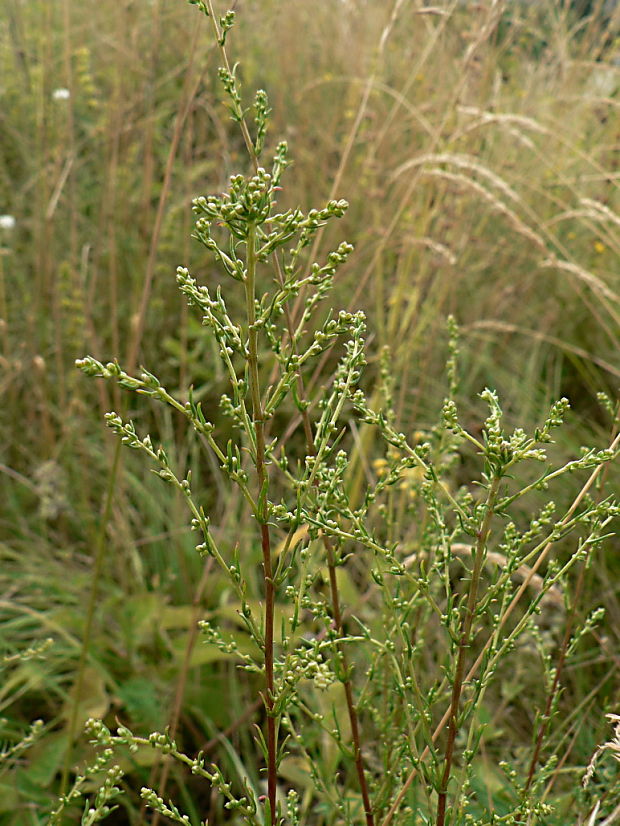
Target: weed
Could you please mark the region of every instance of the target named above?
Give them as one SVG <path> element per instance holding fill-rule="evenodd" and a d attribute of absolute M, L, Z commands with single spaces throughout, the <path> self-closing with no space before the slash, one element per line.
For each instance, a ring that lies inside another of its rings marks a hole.
<path fill-rule="evenodd" d="M 218 567 L 233 596 L 245 644 L 223 623 L 201 622 L 206 643 L 238 662 L 244 695 L 261 697 L 264 722 L 254 737 L 267 793 L 244 766 L 256 757 L 237 754 L 237 778 L 229 778 L 201 754 L 190 758 L 168 732 L 139 736 L 123 725 L 113 731 L 96 719 L 88 723 L 89 734 L 108 760 L 122 746 L 135 753 L 149 748 L 179 763 L 211 785 L 233 820 L 250 824 L 337 822 L 377 824 L 404 823 L 530 823 L 562 816 L 541 792 L 556 770 L 549 725 L 558 714 L 559 678 L 568 656 L 595 627 L 601 612 L 578 622 L 572 614 L 555 664 L 553 639 L 545 638 L 543 615 L 552 595 L 567 594 L 571 569 L 586 565 L 606 540 L 620 511 L 613 498 L 593 498 L 589 491 L 619 451 L 620 435 L 605 450 L 585 449 L 569 462 L 554 463 L 547 450 L 570 408 L 565 397 L 552 405 L 544 422 L 529 435 L 522 428 L 507 429 L 496 392 L 486 389 L 479 395 L 489 410 L 478 432 L 461 424 L 457 403 L 459 346 L 455 321 L 450 321 L 449 391 L 438 424 L 414 440 L 398 428 L 391 351 L 385 349 L 378 393 L 370 402 L 360 384 L 366 358 L 364 313 L 323 311 L 336 274 L 353 250 L 342 242 L 321 261 L 314 261 L 317 235 L 327 223 L 345 214 L 347 202 L 333 199 L 319 210 L 277 207 L 288 156 L 286 143 L 279 143 L 268 172 L 261 164 L 270 108 L 264 90 L 254 100 L 254 137 L 247 122 L 237 66 L 229 61 L 225 44 L 235 16 L 230 10 L 218 20 L 210 0 L 191 0 L 210 20 L 222 63 L 220 74 L 232 119 L 237 122 L 254 171 L 233 175 L 224 194 L 195 198 L 195 238 L 212 254 L 228 287 L 210 290 L 183 268 L 176 270 L 179 289 L 201 315 L 230 386 L 219 402 L 232 434 L 226 440 L 190 387 L 185 400 L 170 392 L 150 370 L 126 371 L 116 361 L 103 363 L 89 356 L 77 362 L 82 371 L 169 406 L 190 424 L 247 510 L 245 529 L 219 539 L 193 487 L 191 471 L 177 470 L 166 448 L 118 413 L 106 414 L 107 424 L 122 443 L 148 456 L 157 475 L 185 500 L 200 540 L 196 550 Z M 520 646 L 532 643 L 539 652 L 544 691 L 531 760 L 502 760 L 502 809 L 477 792 L 492 697 Z M 349 439 L 351 416 L 382 448 L 360 482 L 352 473 L 350 451 L 366 466 L 370 458 Z M 559 510 L 547 491 L 567 475 L 590 472 L 570 506 Z M 193 817 L 146 785 L 141 798 L 156 814 L 186 825 Z M 119 792 L 120 769 L 112 768 L 86 816 L 92 822 L 108 814 L 108 800 Z M 479 174 L 509 198 L 514 195 L 470 160 L 448 155 L 427 155 L 419 163 L 452 164 Z M 544 251 L 548 240 L 532 232 L 496 195 L 488 198 L 519 232 Z M 556 260 L 607 302 L 614 298 L 589 274 Z M 350 580 L 368 605 L 344 606 L 341 594 Z M 476 471 L 457 487 L 452 472 L 463 456 Z M 319 388 L 312 380 L 319 359 L 333 366 Z M 454 182 L 464 176 L 437 168 L 430 171 Z M 229 307 L 240 305 L 244 313 L 238 319 Z M 291 420 L 304 432 L 297 442 Z M 252 573 L 260 558 L 261 578 Z M 228 299 L 237 288 L 243 300 Z"/>
<path fill-rule="evenodd" d="M 598 13 L 579 19 L 570 2 L 371 3 L 364 0 L 245 3 L 235 27 L 203 37 L 202 17 L 184 3 L 0 1 L 0 352 L 1 622 L 2 641 L 0 821 L 8 826 L 59 821 L 143 822 L 187 815 L 192 823 L 243 821 L 224 805 L 248 793 L 263 820 L 270 790 L 265 648 L 266 587 L 259 525 L 250 502 L 186 413 L 110 382 L 83 382 L 72 363 L 82 352 L 117 355 L 127 376 L 140 379 L 139 363 L 149 364 L 176 403 L 201 405 L 219 449 L 238 446 L 251 500 L 261 499 L 249 435 L 237 419 L 230 372 L 217 341 L 168 277 L 180 259 L 216 303 L 220 282 L 229 318 L 248 346 L 247 292 L 212 255 L 230 255 L 225 225 L 211 227 L 215 248 L 190 243 L 190 201 L 205 185 L 224 192 L 234 171 L 266 166 L 278 134 L 295 144 L 295 162 L 274 194 L 280 214 L 347 196 L 352 204 L 341 218 L 324 222 L 300 256 L 295 278 L 303 280 L 346 237 L 356 247 L 337 268 L 331 292 L 314 307 L 296 351 L 287 351 L 315 286 L 285 298 L 275 332 L 257 329 L 256 351 L 263 409 L 278 386 L 284 397 L 263 426 L 274 574 L 273 681 L 278 694 L 286 669 L 303 671 L 279 717 L 276 805 L 288 821 L 320 826 L 345 822 L 434 822 L 445 804 L 446 821 L 613 822 L 619 781 L 612 749 L 599 753 L 586 789 L 578 782 L 597 744 L 608 739 L 603 711 L 617 712 L 618 569 L 613 538 L 587 543 L 591 524 L 573 524 L 618 484 L 617 462 L 591 471 L 573 464 L 582 444 L 615 444 L 617 429 L 618 327 L 617 47 Z M 465 517 L 482 521 L 492 480 L 481 448 L 490 402 L 485 386 L 496 387 L 504 409 L 501 425 L 509 442 L 518 423 L 534 439 L 555 399 L 569 396 L 572 409 L 545 449 L 549 459 L 516 461 L 499 483 L 499 498 L 482 555 Z M 332 438 L 319 427 L 351 329 L 301 365 L 290 387 L 279 384 L 295 367 L 277 358 L 303 356 L 328 318 L 328 304 L 366 313 L 369 332 L 357 397 L 345 399 Z M 127 451 L 94 422 L 112 408 L 144 438 L 148 432 L 180 483 L 191 473 L 191 499 L 209 518 L 209 531 L 227 567 L 195 547 L 184 490 L 147 471 L 141 450 Z M 256 265 L 257 311 L 286 284 L 287 244 Z M 90 716 L 139 739 L 95 755 L 81 729 Z M 235 78 L 226 101 L 241 108 L 247 128 L 227 117 L 213 60 Z M 251 122 L 243 89 L 264 88 L 262 124 Z M 185 767 L 200 752 L 219 792 Z M 232 352 L 240 394 L 251 373 L 244 353 Z M 451 327 L 446 379 L 445 318 L 458 317 L 463 344 Z M 297 495 L 307 462 L 317 462 L 313 483 Z M 242 615 L 244 600 L 261 635 L 258 647 Z M 239 240 L 235 255 L 247 266 L 247 244 Z M 423 463 L 400 467 L 412 449 Z M 255 434 L 251 389 L 244 401 Z M 230 578 L 237 563 L 245 593 Z M 513 650 L 496 651 L 516 631 Z M 237 68 L 221 48 L 243 57 Z M 299 603 L 296 634 L 288 628 Z M 408 449 L 392 444 L 403 431 Z M 328 439 L 320 457 L 313 442 Z"/>

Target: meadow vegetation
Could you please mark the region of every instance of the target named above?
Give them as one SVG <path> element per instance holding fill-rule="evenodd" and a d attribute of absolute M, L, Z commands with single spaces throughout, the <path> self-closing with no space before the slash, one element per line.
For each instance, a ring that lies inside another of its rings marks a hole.
<path fill-rule="evenodd" d="M 620 319 L 619 31 L 594 3 L 582 16 L 562 0 L 531 4 L 341 0 L 239 2 L 233 17 L 223 3 L 119 0 L 0 0 L 0 540 L 1 716 L 0 824 L 137 823 L 362 824 L 603 824 L 620 818 L 618 718 L 620 623 L 617 525 Z"/>

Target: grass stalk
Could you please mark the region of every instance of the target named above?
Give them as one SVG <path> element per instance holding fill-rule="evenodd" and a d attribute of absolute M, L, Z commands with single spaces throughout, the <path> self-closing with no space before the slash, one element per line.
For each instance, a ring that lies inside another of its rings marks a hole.
<path fill-rule="evenodd" d="M 121 443 L 118 439 L 115 444 L 106 490 L 103 510 L 97 535 L 90 591 L 87 602 L 81 648 L 75 678 L 73 693 L 73 700 L 67 733 L 67 744 L 60 784 L 60 796 L 65 795 L 71 766 L 72 751 L 76 735 L 80 702 L 84 685 L 84 678 L 86 665 L 90 652 L 90 647 L 94 622 L 95 609 L 103 570 L 103 563 L 105 556 L 107 533 L 107 529 L 112 512 L 112 507 L 116 492 L 117 478 L 120 466 Z"/>
<path fill-rule="evenodd" d="M 335 176 L 334 176 L 328 199 L 334 199 L 339 193 L 343 177 L 365 116 L 367 112 L 370 98 L 376 79 L 386 45 L 397 20 L 403 0 L 395 0 L 387 22 L 381 32 L 373 61 L 373 67 L 365 83 L 360 101 L 343 149 Z M 312 245 L 309 257 L 311 261 L 316 261 L 323 235 L 324 228 L 320 228 L 316 235 Z M 306 291 L 302 290 L 295 303 L 292 314 L 293 319 L 297 318 L 303 306 Z"/>
<path fill-rule="evenodd" d="M 174 164 L 181 138 L 184 124 L 196 95 L 201 79 L 200 74 L 193 78 L 193 67 L 198 35 L 196 30 L 189 51 L 189 60 L 186 72 L 183 96 L 176 116 L 173 135 L 167 157 L 165 171 L 149 248 L 149 252 L 139 305 L 132 331 L 126 359 L 130 372 L 134 369 L 137 363 L 142 339 L 155 270 L 157 256 L 167 200 L 170 189 Z"/>

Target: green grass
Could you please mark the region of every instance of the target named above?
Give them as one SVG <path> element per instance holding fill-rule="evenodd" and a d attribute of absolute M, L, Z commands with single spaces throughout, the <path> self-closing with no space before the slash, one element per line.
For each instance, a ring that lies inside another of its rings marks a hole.
<path fill-rule="evenodd" d="M 184 422 L 134 396 L 121 400 L 118 387 L 85 381 L 72 366 L 86 351 L 105 361 L 117 356 L 124 367 L 153 366 L 170 391 L 183 396 L 189 383 L 214 418 L 227 383 L 214 346 L 178 295 L 173 274 L 181 262 L 211 285 L 218 271 L 190 239 L 192 196 L 224 189 L 231 173 L 250 169 L 237 127 L 227 116 L 217 78 L 218 57 L 196 12 L 182 2 L 0 1 L 0 213 L 15 216 L 14 230 L 0 230 L 0 497 L 0 613 L 3 648 L 10 656 L 53 637 L 51 649 L 5 666 L 0 715 L 7 719 L 2 738 L 12 743 L 37 716 L 45 721 L 46 735 L 1 776 L 0 823 L 42 823 L 59 790 L 96 551 L 103 547 L 77 724 L 94 714 L 121 720 L 142 736 L 174 719 L 176 694 L 179 737 L 189 753 L 244 715 L 250 701 L 235 683 L 236 666 L 190 636 L 195 617 L 220 619 L 247 645 L 226 580 L 196 556 L 182 497 L 171 495 L 135 455 L 122 452 L 108 521 L 102 518 L 116 445 L 101 427 L 103 413 L 124 406 L 125 416 L 172 448 L 175 467 L 193 467 L 196 493 L 211 512 L 220 537 L 251 538 L 254 527 L 239 496 L 225 486 Z M 423 13 L 409 4 L 379 2 L 244 3 L 229 42 L 248 98 L 257 86 L 267 89 L 273 111 L 267 144 L 286 137 L 294 155 L 278 205 L 309 208 L 335 195 L 352 204 L 336 231 L 328 228 L 313 252 L 324 253 L 343 237 L 356 245 L 336 281 L 333 305 L 366 310 L 370 336 L 364 387 L 378 404 L 381 349 L 390 345 L 397 427 L 409 434 L 433 427 L 445 394 L 446 316 L 452 312 L 462 331 L 459 401 L 465 424 L 474 429 L 487 413 L 476 395 L 487 385 L 499 389 L 509 426 L 539 427 L 554 399 L 567 395 L 573 408 L 556 451 L 558 463 L 577 453 L 581 444 L 607 445 L 614 426 L 596 394 L 616 399 L 620 370 L 620 198 L 618 192 L 618 46 L 595 20 L 578 22 L 561 2 L 493 11 L 491 4 Z M 559 726 L 548 748 L 573 766 L 585 766 L 597 742 L 609 739 L 603 712 L 617 710 L 618 570 L 612 543 L 598 552 L 586 572 L 579 616 L 602 604 L 607 617 L 566 670 Z M 524 751 L 532 740 L 534 710 L 545 699 L 524 652 L 520 668 L 504 672 L 483 706 L 490 723 L 475 783 L 500 808 L 509 791 L 496 766 L 505 739 Z M 228 776 L 260 782 L 246 722 L 212 749 Z M 349 483 L 354 494 L 376 475 L 371 461 L 384 455 L 378 434 L 360 425 L 353 429 Z M 139 785 L 156 785 L 155 753 L 140 751 L 130 773 L 132 789 L 110 822 L 139 823 Z M 380 629 L 380 605 L 366 597 L 363 564 L 342 581 L 344 600 Z M 198 783 L 172 772 L 168 785 L 179 804 L 204 816 L 209 796 Z M 553 781 L 562 823 L 573 817 L 570 784 L 559 769 Z M 570 504 L 584 480 L 570 477 L 555 494 L 560 507 Z M 551 615 L 543 632 L 560 641 L 566 615 Z M 431 635 L 427 657 L 430 674 L 440 666 L 439 641 Z M 81 735 L 70 762 L 80 766 L 93 752 Z M 607 469 L 604 491 L 618 489 L 618 465 Z M 456 485 L 471 477 L 466 458 L 453 476 Z M 314 379 L 318 387 L 336 364 L 332 357 Z M 616 780 L 610 760 L 601 789 Z M 287 780 L 301 771 L 291 760 Z M 259 570 L 251 587 L 260 594 Z"/>

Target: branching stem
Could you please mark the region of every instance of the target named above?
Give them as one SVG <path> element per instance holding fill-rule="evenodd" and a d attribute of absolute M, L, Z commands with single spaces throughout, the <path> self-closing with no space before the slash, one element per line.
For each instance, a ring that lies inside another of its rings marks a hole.
<path fill-rule="evenodd" d="M 590 553 L 586 558 L 582 560 L 579 571 L 571 610 L 567 618 L 566 626 L 557 661 L 553 683 L 548 694 L 544 711 L 539 721 L 539 727 L 525 785 L 523 791 L 524 801 L 533 783 L 543 745 L 544 738 L 547 732 L 555 700 L 558 693 L 571 639 L 576 622 L 578 609 L 584 589 L 586 572 L 588 567 Z M 515 819 L 517 823 L 522 821 L 524 813 L 520 812 Z M 611 436 L 617 437 L 617 431 L 615 426 Z M 607 465 L 604 472 L 608 469 Z"/>
<path fill-rule="evenodd" d="M 349 666 L 346 652 L 342 648 L 341 655 L 344 675 L 343 684 L 352 737 L 355 763 L 364 809 L 364 813 L 367 826 L 375 826 L 373 810 L 365 774 L 362 755 L 360 725 L 353 695 L 352 684 L 349 675 Z M 340 596 L 337 579 L 334 551 L 330 538 L 322 533 L 322 540 L 326 551 L 333 620 L 339 637 L 343 637 L 343 625 Z M 301 415 L 308 454 L 315 456 L 317 452 L 307 407 L 303 406 Z M 285 317 L 291 345 L 295 349 L 296 337 L 294 331 L 294 322 L 290 307 L 285 304 Z M 299 400 L 306 402 L 306 392 L 302 374 L 298 370 L 297 377 L 297 387 Z M 274 256 L 278 279 L 281 285 L 285 282 L 278 257 Z"/>
<path fill-rule="evenodd" d="M 447 740 L 445 752 L 444 767 L 438 799 L 436 826 L 445 826 L 447 791 L 452 769 L 455 743 L 458 730 L 458 718 L 464 679 L 466 656 L 472 641 L 472 629 L 477 605 L 480 577 L 484 561 L 486 546 L 500 482 L 500 476 L 495 476 L 491 482 L 487 497 L 485 514 L 477 536 L 474 563 L 458 649 L 456 667 L 453 682 L 449 715 Z"/>
<path fill-rule="evenodd" d="M 208 10 L 209 16 L 221 57 L 223 66 L 230 75 L 231 68 L 219 25 L 214 10 L 212 0 L 206 0 L 206 6 Z M 258 159 L 245 118 L 242 116 L 238 121 L 243 138 L 255 172 L 258 170 Z"/>
<path fill-rule="evenodd" d="M 361 737 L 357 711 L 354 700 L 352 685 L 349 675 L 349 667 L 346 652 L 341 650 L 341 662 L 344 673 L 343 685 L 351 729 L 354 753 L 354 759 L 364 807 L 364 813 L 367 826 L 374 826 L 374 817 L 365 775 L 361 747 Z M 328 567 L 334 625 L 340 638 L 343 636 L 343 626 L 333 547 L 328 536 L 322 536 L 327 555 Z"/>
<path fill-rule="evenodd" d="M 264 426 L 258 381 L 254 382 L 252 375 L 252 358 L 257 376 L 256 333 L 251 329 L 255 317 L 254 302 L 254 285 L 248 282 L 255 277 L 255 264 L 250 268 L 250 254 L 255 257 L 255 241 L 251 244 L 248 236 L 248 274 L 246 282 L 246 302 L 248 306 L 248 319 L 250 326 L 250 373 L 257 445 L 257 470 L 261 492 L 264 484 Z M 346 655 L 342 652 L 344 672 L 346 676 L 343 685 L 351 728 L 356 769 L 364 807 L 366 826 L 374 826 L 374 818 L 362 760 L 360 728 L 356 711 Z M 263 523 L 263 552 L 266 602 L 265 611 L 265 661 L 268 695 L 273 689 L 273 604 L 274 600 L 268 528 Z M 322 537 L 326 549 L 334 625 L 340 637 L 343 632 L 342 619 L 333 548 L 328 537 Z M 275 811 L 275 782 L 276 744 L 275 719 L 268 714 L 274 700 L 267 698 L 269 763 L 271 767 L 271 736 L 273 740 L 274 793 L 273 800 L 269 794 L 273 819 Z M 224 67 L 230 72 L 230 65 L 211 0 L 206 0 L 210 19 L 219 48 Z M 258 160 L 245 118 L 241 117 L 239 124 L 255 173 L 258 168 Z M 304 408 L 302 418 L 307 447 L 311 455 L 316 453 L 309 416 Z M 290 309 L 287 305 L 285 310 L 290 340 L 295 341 L 293 320 Z M 305 394 L 303 379 L 300 372 L 297 379 L 299 397 L 304 400 Z M 283 284 L 283 276 L 277 256 L 273 256 L 278 277 Z M 256 411 L 261 411 L 258 417 Z"/>

